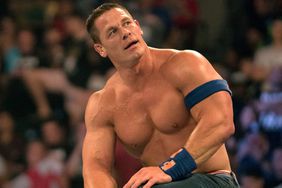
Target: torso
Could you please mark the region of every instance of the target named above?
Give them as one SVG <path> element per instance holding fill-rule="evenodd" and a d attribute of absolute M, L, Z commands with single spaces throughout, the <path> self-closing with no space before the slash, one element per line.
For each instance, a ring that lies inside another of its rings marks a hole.
<path fill-rule="evenodd" d="M 113 124 L 117 137 L 124 145 L 128 151 L 130 153 L 141 160 L 145 166 L 158 165 L 162 162 L 168 159 L 170 155 L 180 149 L 188 139 L 196 124 L 184 103 L 184 95 L 174 86 L 167 80 L 161 70 L 157 68 L 147 79 L 141 90 L 136 91 L 119 82 L 114 81 L 114 87 L 110 86 L 114 93 L 114 103 L 112 106 L 112 114 Z M 211 171 L 221 169 L 229 170 L 225 163 L 224 165 L 207 167 L 203 166 L 203 170 L 198 171 Z M 219 151 L 226 155 L 225 148 L 223 147 Z M 160 60 L 160 68 L 167 57 L 164 57 L 164 61 Z M 229 164 L 227 155 L 225 161 Z M 213 161 L 207 163 L 212 164 Z"/>
<path fill-rule="evenodd" d="M 122 92 L 118 92 L 117 97 L 117 104 L 115 109 L 114 120 L 115 129 L 118 137 L 126 146 L 129 151 L 147 163 L 154 163 L 160 160 L 164 160 L 171 154 L 184 145 L 186 139 L 193 127 L 193 122 L 183 102 L 183 95 L 162 79 L 160 75 L 152 75 L 152 77 L 146 85 L 144 90 L 139 92 L 132 92 L 125 88 L 121 88 Z M 155 152 L 157 155 L 153 158 L 149 155 Z M 190 126 L 186 126 L 189 121 Z M 157 159 L 162 156 L 164 156 L 160 159 Z M 182 137 L 184 139 L 178 139 Z"/>

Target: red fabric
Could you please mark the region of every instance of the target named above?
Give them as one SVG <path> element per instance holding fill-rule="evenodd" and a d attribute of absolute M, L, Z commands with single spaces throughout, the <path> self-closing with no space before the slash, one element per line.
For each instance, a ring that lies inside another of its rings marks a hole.
<path fill-rule="evenodd" d="M 44 175 L 39 173 L 36 169 L 29 169 L 27 172 L 27 174 L 30 179 L 32 188 L 51 188 L 51 185 L 54 183 L 58 184 L 58 177 L 55 176 L 55 175 L 48 173 Z"/>
<path fill-rule="evenodd" d="M 119 184 L 124 185 L 131 177 L 134 174 L 141 168 L 141 165 L 139 161 L 128 154 L 124 149 L 122 145 L 118 142 L 116 146 L 115 163 L 115 167 L 117 171 L 119 180 Z"/>

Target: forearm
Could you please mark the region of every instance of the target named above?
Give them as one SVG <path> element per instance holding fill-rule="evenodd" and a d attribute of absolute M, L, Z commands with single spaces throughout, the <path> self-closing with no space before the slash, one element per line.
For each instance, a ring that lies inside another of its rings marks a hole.
<path fill-rule="evenodd" d="M 193 147 L 185 146 L 185 148 L 191 155 L 195 161 L 195 162 L 197 165 L 198 166 L 206 161 L 215 154 L 222 145 L 223 144 L 217 144 L 219 145 L 209 146 L 211 147 L 202 148 L 198 150 L 196 148 L 194 151 Z"/>
<path fill-rule="evenodd" d="M 85 172 L 85 170 L 83 174 L 84 184 L 84 188 L 117 188 L 117 184 L 115 180 L 111 174 L 111 173 L 108 172 L 103 170 L 98 170 L 94 168 L 91 172 Z"/>
<path fill-rule="evenodd" d="M 200 121 L 186 143 L 184 147 L 186 148 L 193 157 L 193 158 L 197 164 L 200 164 L 204 162 L 214 155 L 218 150 L 231 135 L 232 135 L 234 130 L 233 125 L 231 122 L 225 121 L 213 122 L 215 123 L 204 121 Z"/>
<path fill-rule="evenodd" d="M 100 127 L 96 127 L 95 131 L 89 126 L 86 133 L 83 144 L 82 155 L 83 168 L 84 188 L 117 188 L 117 183 L 113 177 L 112 172 L 114 161 L 114 149 L 115 141 L 113 132 L 112 127 L 108 126 Z M 86 127 L 88 123 L 86 119 Z M 89 110 L 85 113 L 89 113 Z"/>

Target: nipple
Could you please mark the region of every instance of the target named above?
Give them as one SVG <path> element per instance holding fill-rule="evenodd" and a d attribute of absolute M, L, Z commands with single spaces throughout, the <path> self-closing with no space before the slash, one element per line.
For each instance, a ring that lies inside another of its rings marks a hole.
<path fill-rule="evenodd" d="M 178 128 L 179 127 L 177 123 L 173 123 L 172 126 L 174 128 Z"/>

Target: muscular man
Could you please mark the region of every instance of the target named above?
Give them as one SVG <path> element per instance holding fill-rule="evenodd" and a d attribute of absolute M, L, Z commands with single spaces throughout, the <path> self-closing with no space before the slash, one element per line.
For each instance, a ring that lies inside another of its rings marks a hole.
<path fill-rule="evenodd" d="M 115 141 L 120 140 L 130 154 L 141 160 L 144 166 L 140 171 L 133 175 L 123 188 L 152 187 L 225 187 L 234 187 L 238 186 L 232 173 L 224 143 L 234 132 L 232 105 L 229 88 L 227 84 L 204 57 L 195 51 L 180 51 L 169 49 L 159 49 L 148 47 L 142 37 L 143 32 L 138 23 L 125 8 L 117 4 L 103 4 L 92 12 L 87 21 L 87 28 L 94 42 L 94 49 L 103 57 L 107 57 L 111 60 L 117 71 L 108 81 L 104 88 L 90 97 L 86 110 L 85 118 L 87 129 L 83 147 L 83 170 L 84 184 L 86 188 L 116 188 L 117 184 L 112 175 Z"/>

